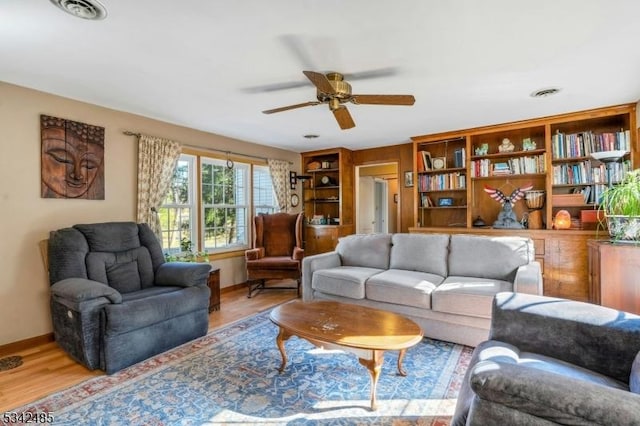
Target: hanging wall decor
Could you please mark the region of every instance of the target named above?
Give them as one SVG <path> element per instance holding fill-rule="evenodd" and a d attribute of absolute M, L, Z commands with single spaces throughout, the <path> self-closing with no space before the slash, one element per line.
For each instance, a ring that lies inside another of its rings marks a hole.
<path fill-rule="evenodd" d="M 96 126 L 41 114 L 41 198 L 69 198 L 95 200 L 104 200 L 104 127 Z"/>

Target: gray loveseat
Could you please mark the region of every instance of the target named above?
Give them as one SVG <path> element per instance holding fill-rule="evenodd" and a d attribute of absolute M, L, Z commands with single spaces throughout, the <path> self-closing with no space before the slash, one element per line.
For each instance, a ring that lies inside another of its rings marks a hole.
<path fill-rule="evenodd" d="M 460 391 L 452 425 L 511 425 L 544 426 L 559 424 L 566 425 L 592 425 L 623 426 L 640 425 L 640 316 L 634 315 L 592 304 L 548 297 L 509 293 L 501 293 L 495 296 L 490 338 L 476 347 Z"/>
<path fill-rule="evenodd" d="M 176 262 L 166 263 L 159 243 L 155 235 L 147 225 L 130 222 L 105 223 L 78 225 L 51 232 L 48 245 L 49 275 L 51 286 L 51 309 L 55 340 L 70 356 L 90 369 L 100 368 L 110 374 L 207 333 L 208 326 L 208 308 L 210 291 L 206 283 L 211 266 L 207 264 Z"/>
<path fill-rule="evenodd" d="M 302 268 L 303 300 L 326 299 L 358 304 L 403 314 L 420 324 L 426 336 L 433 338 L 474 346 L 487 338 L 490 324 L 492 298 L 497 292 L 510 291 L 542 294 L 542 279 L 540 265 L 534 259 L 533 240 L 520 237 L 490 237 L 465 235 L 396 233 L 392 234 L 354 235 L 341 238 L 334 252 L 305 257 Z"/>

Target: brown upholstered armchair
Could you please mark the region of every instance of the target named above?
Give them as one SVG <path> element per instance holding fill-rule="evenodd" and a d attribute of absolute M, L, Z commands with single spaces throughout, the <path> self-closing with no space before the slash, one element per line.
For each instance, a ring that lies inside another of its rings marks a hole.
<path fill-rule="evenodd" d="M 276 214 L 261 214 L 256 216 L 254 222 L 254 241 L 253 248 L 246 251 L 245 255 L 247 267 L 248 297 L 250 298 L 254 291 L 265 289 L 297 289 L 298 296 L 300 292 L 301 268 L 301 261 L 304 255 L 302 247 L 302 230 L 303 214 L 274 213 Z M 296 279 L 297 287 L 265 287 L 265 281 L 271 279 L 288 279 Z"/>

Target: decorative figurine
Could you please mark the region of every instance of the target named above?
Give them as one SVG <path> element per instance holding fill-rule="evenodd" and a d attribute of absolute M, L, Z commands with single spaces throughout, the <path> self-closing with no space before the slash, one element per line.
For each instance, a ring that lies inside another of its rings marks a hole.
<path fill-rule="evenodd" d="M 535 150 L 537 146 L 535 141 L 530 138 L 525 138 L 522 143 L 523 151 L 528 151 Z"/>
<path fill-rule="evenodd" d="M 488 151 L 488 143 L 484 143 L 477 147 L 475 149 L 475 155 L 479 156 L 486 155 L 487 155 Z"/>
<path fill-rule="evenodd" d="M 497 219 L 493 224 L 493 228 L 522 229 L 523 225 L 518 221 L 515 213 L 513 209 L 514 204 L 525 196 L 525 192 L 533 188 L 533 184 L 529 184 L 522 188 L 516 188 L 509 197 L 505 196 L 503 192 L 498 189 L 492 188 L 486 185 L 484 186 L 484 190 L 495 200 L 502 204 L 502 210 L 499 214 Z"/>
<path fill-rule="evenodd" d="M 508 138 L 504 138 L 501 143 L 498 147 L 498 151 L 501 153 L 508 152 L 513 152 L 515 148 L 515 147 Z"/>

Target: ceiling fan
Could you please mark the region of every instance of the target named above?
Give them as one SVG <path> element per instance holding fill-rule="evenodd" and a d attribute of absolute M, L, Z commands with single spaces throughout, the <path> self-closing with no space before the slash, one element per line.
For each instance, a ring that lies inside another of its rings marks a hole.
<path fill-rule="evenodd" d="M 303 71 L 303 73 L 317 89 L 317 101 L 310 101 L 303 103 L 286 106 L 263 111 L 262 112 L 266 114 L 270 114 L 309 106 L 313 106 L 321 104 L 328 104 L 329 108 L 333 113 L 336 120 L 341 129 L 346 130 L 356 126 L 349 112 L 344 104 L 348 102 L 355 104 L 398 105 L 405 105 L 409 106 L 414 104 L 415 100 L 414 95 L 383 95 L 379 94 L 367 95 L 351 94 L 351 85 L 345 81 L 342 74 L 335 72 L 324 74 L 312 71 Z"/>

